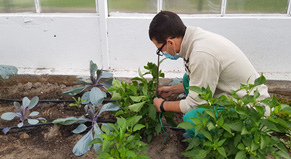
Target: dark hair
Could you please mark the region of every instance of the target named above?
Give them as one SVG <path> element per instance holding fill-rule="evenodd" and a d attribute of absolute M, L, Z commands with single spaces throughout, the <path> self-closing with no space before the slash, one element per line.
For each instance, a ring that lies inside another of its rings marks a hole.
<path fill-rule="evenodd" d="M 170 37 L 183 37 L 185 33 L 186 29 L 186 27 L 180 18 L 177 14 L 169 11 L 160 11 L 153 19 L 150 24 L 149 29 L 149 36 L 151 40 L 155 39 L 158 43 L 165 43 L 167 38 Z"/>

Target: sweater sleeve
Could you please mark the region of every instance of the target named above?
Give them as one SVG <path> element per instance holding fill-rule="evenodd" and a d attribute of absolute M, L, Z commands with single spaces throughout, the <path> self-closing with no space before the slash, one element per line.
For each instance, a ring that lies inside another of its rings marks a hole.
<path fill-rule="evenodd" d="M 206 88 L 208 85 L 214 95 L 216 89 L 221 71 L 221 65 L 219 61 L 214 56 L 210 54 L 205 52 L 200 51 L 198 52 L 192 52 L 191 55 L 188 65 L 189 71 L 190 71 L 189 76 L 190 80 L 189 82 L 189 86 L 197 86 L 201 88 L 202 87 Z M 190 90 L 189 89 L 189 93 L 186 99 L 180 101 L 180 108 L 183 113 L 185 113 L 193 109 L 197 108 L 198 105 L 204 104 L 207 102 L 199 98 L 197 93 Z"/>

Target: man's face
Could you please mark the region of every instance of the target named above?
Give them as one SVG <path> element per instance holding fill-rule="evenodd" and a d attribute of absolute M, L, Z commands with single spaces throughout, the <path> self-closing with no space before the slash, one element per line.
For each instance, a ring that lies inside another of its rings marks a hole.
<path fill-rule="evenodd" d="M 152 41 L 155 45 L 157 48 L 157 53 L 160 55 L 164 54 L 161 52 L 167 52 L 172 55 L 174 56 L 176 54 L 174 50 L 174 45 L 173 40 L 169 39 L 167 39 L 166 43 L 163 44 L 159 43 L 154 39 Z"/>

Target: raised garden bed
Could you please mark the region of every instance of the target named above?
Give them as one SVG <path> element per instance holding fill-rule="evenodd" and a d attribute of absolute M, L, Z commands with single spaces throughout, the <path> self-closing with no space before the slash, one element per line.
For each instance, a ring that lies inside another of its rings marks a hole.
<path fill-rule="evenodd" d="M 74 156 L 72 150 L 75 144 L 83 135 L 71 133 L 78 126 L 76 125 L 67 126 L 48 124 L 42 126 L 17 128 L 11 130 L 5 135 L 0 131 L 0 158 L 23 158 L 21 159 L 36 158 L 96 158 L 97 156 L 95 152 L 91 150 L 82 156 L 78 157 Z M 48 122 L 50 122 L 58 118 L 63 118 L 73 116 L 80 116 L 84 114 L 84 108 L 70 107 L 69 104 L 71 99 L 73 98 L 61 95 L 61 93 L 77 86 L 77 78 L 74 76 L 50 76 L 44 75 L 40 76 L 24 75 L 19 75 L 15 76 L 12 76 L 7 80 L 0 79 L 0 99 L 17 99 L 19 100 L 25 97 L 31 98 L 37 95 L 41 101 L 46 100 L 53 100 L 56 102 L 47 102 L 49 101 L 40 102 L 33 110 L 40 112 L 39 116 L 46 118 Z M 178 130 L 165 127 L 168 137 L 168 141 L 163 141 L 166 137 L 164 133 L 162 133 L 154 138 L 148 145 L 149 149 L 144 153 L 149 154 L 150 158 L 169 159 L 167 158 L 176 159 L 186 158 L 180 153 L 185 151 L 188 144 L 183 142 L 182 143 L 184 131 L 179 129 Z M 269 90 L 271 94 L 276 94 L 276 96 L 280 96 L 282 100 L 289 101 L 291 95 L 289 82 L 272 81 L 268 81 Z M 0 102 L 0 114 L 7 112 L 11 112 L 15 111 L 12 101 L 6 100 Z M 6 121 L 1 119 L 0 126 L 2 128 L 13 125 L 15 126 L 19 123 L 18 119 L 14 119 L 11 121 Z M 113 120 L 112 114 L 105 112 L 99 120 L 104 121 Z M 163 85 L 167 85 L 172 79 L 161 79 L 160 84 Z M 174 121 L 178 123 L 182 121 L 180 114 L 176 114 Z"/>

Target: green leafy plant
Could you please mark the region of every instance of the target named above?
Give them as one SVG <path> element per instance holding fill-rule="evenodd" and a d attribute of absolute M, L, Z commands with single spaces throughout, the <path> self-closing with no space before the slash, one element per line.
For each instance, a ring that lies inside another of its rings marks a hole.
<path fill-rule="evenodd" d="M 99 135 L 102 138 L 97 138 L 90 142 L 89 145 L 91 144 L 95 144 L 97 143 L 102 144 L 102 148 L 101 148 L 99 153 L 98 154 L 98 158 L 102 159 L 148 159 L 149 157 L 148 155 L 144 154 L 142 154 L 142 152 L 148 149 L 148 148 L 145 143 L 141 141 L 141 137 L 138 131 L 145 127 L 144 125 L 140 124 L 138 124 L 138 121 L 143 117 L 139 116 L 133 116 L 127 120 L 123 117 L 119 118 L 117 116 L 117 120 L 116 124 L 108 123 L 108 125 L 102 125 L 101 129 L 106 132 Z"/>
<path fill-rule="evenodd" d="M 46 121 L 46 119 L 41 117 L 40 117 L 36 119 L 29 118 L 32 117 L 39 115 L 39 112 L 36 111 L 30 112 L 31 109 L 35 107 L 38 104 L 39 98 L 36 96 L 30 100 L 26 97 L 25 96 L 22 100 L 22 105 L 19 104 L 21 103 L 15 102 L 14 103 L 14 107 L 19 111 L 17 112 L 7 112 L 2 114 L 1 117 L 4 120 L 11 120 L 15 118 L 15 117 L 19 117 L 21 122 L 18 125 L 17 123 L 17 127 L 21 128 L 25 123 L 26 121 L 31 125 L 35 125 L 39 123 L 39 121 Z M 11 128 L 12 127 L 7 127 L 2 130 L 5 135 Z"/>
<path fill-rule="evenodd" d="M 285 135 L 289 138 L 285 140 L 284 139 L 280 139 L 289 151 L 290 153 L 291 151 L 291 130 L 289 130 L 287 134 Z"/>
<path fill-rule="evenodd" d="M 198 113 L 197 118 L 193 118 L 190 120 L 194 123 L 186 122 L 180 123 L 178 127 L 181 127 L 185 129 L 195 129 L 195 137 L 184 140 L 189 143 L 189 145 L 183 155 L 187 157 L 195 158 L 233 158 L 237 159 L 252 158 L 266 158 L 266 156 L 270 154 L 277 158 L 283 157 L 287 159 L 290 158 L 287 150 L 278 137 L 270 135 L 275 132 L 287 133 L 287 130 L 291 125 L 290 121 L 287 121 L 281 118 L 276 118 L 275 115 L 280 112 L 285 111 L 291 113 L 290 110 L 282 108 L 281 105 L 274 96 L 272 97 L 261 100 L 256 100 L 260 95 L 259 91 L 254 89 L 259 85 L 266 83 L 265 77 L 263 76 L 256 79 L 254 84 L 241 84 L 240 90 L 232 91 L 232 97 L 224 96 L 224 95 L 217 98 L 212 98 L 212 93 L 209 87 L 205 88 L 201 88 L 194 86 L 189 87 L 189 89 L 199 94 L 200 98 L 205 100 L 207 104 L 197 106 L 206 110 L 201 114 Z M 266 104 L 271 108 L 271 116 L 267 117 L 264 116 Z M 247 94 L 242 97 L 238 96 L 237 91 L 245 90 Z"/>
<path fill-rule="evenodd" d="M 156 108 L 153 104 L 153 98 L 156 96 L 155 91 L 157 84 L 157 80 L 158 76 L 160 77 L 164 77 L 164 74 L 160 70 L 158 75 L 157 72 L 157 65 L 153 63 L 149 62 L 144 68 L 149 71 L 142 74 L 139 68 L 139 77 L 132 78 L 132 83 L 128 83 L 114 79 L 111 87 L 107 90 L 112 92 L 112 99 L 117 101 L 115 102 L 120 105 L 121 110 L 116 113 L 116 116 L 122 115 L 123 117 L 128 118 L 137 115 L 143 116 L 139 123 L 145 125 L 145 129 L 141 130 L 141 134 L 145 134 L 147 136 L 147 140 L 151 141 L 152 137 L 158 135 L 161 131 L 161 125 L 159 122 L 159 114 L 156 113 Z M 162 114 L 170 124 L 176 126 L 175 122 L 173 121 L 174 113 L 166 112 Z M 153 77 L 150 79 L 146 79 L 145 76 L 149 74 Z"/>
<path fill-rule="evenodd" d="M 82 92 L 87 89 L 97 88 L 98 87 L 102 87 L 106 89 L 110 87 L 112 82 L 112 73 L 105 72 L 101 69 L 98 69 L 98 67 L 91 59 L 90 64 L 90 79 L 88 80 L 79 79 L 77 83 L 84 84 L 86 85 L 81 87 L 75 88 L 73 88 L 67 91 L 62 93 L 63 95 L 74 96 Z M 90 91 L 88 91 L 83 94 L 81 100 L 83 105 L 84 104 L 88 104 L 90 100 L 89 97 L 90 97 L 89 95 Z M 103 79 L 106 81 L 102 82 L 102 80 Z"/>
<path fill-rule="evenodd" d="M 98 124 L 98 116 L 105 111 L 117 111 L 119 108 L 119 106 L 115 104 L 111 103 L 104 104 L 100 110 L 101 103 L 102 104 L 104 99 L 107 95 L 99 89 L 97 88 L 92 88 L 92 89 L 89 94 L 90 98 L 90 103 L 85 106 L 85 110 L 86 114 L 85 115 L 80 117 L 76 117 L 60 118 L 53 121 L 54 124 L 60 124 L 64 125 L 79 124 L 77 128 L 72 131 L 73 133 L 78 134 L 82 133 L 88 130 L 86 134 L 77 142 L 73 149 L 73 153 L 77 156 L 80 156 L 84 154 L 91 149 L 92 145 L 87 144 L 95 138 L 99 138 L 98 134 L 99 135 L 103 133 L 102 132 Z M 95 151 L 98 152 L 101 145 L 99 144 L 94 144 L 93 146 Z M 85 125 L 85 123 L 90 123 L 91 125 L 89 126 Z"/>
<path fill-rule="evenodd" d="M 4 79 L 8 79 L 9 77 L 9 75 L 17 74 L 18 70 L 15 66 L 4 65 L 0 65 L 0 76 Z"/>
<path fill-rule="evenodd" d="M 78 97 L 77 99 L 74 97 L 72 97 L 75 102 L 76 103 L 70 103 L 69 106 L 75 106 L 80 108 L 81 107 L 83 102 L 87 102 L 86 101 L 85 99 L 81 99 L 81 97 Z"/>

